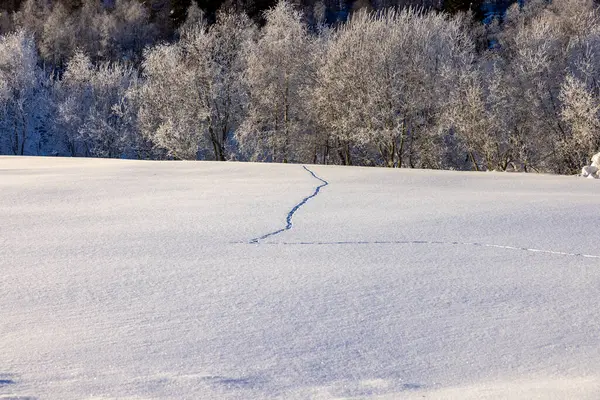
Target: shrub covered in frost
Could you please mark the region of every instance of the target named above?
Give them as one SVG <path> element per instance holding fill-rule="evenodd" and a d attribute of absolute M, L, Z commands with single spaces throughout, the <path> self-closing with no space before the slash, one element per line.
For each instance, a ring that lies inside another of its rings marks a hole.
<path fill-rule="evenodd" d="M 588 178 L 599 179 L 600 177 L 600 152 L 595 154 L 592 158 L 592 164 L 589 166 L 584 166 L 582 169 L 582 176 Z"/>

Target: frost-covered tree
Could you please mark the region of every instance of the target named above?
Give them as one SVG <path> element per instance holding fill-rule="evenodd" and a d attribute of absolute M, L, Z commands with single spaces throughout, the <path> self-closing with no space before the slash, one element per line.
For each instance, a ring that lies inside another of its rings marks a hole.
<path fill-rule="evenodd" d="M 14 22 L 13 15 L 0 9 L 0 35 L 6 34 L 13 31 L 14 29 Z"/>
<path fill-rule="evenodd" d="M 166 150 L 172 156 L 179 159 L 196 159 L 200 150 L 200 143 L 208 113 L 199 100 L 194 74 L 184 65 L 185 56 L 181 47 L 177 45 L 165 45 L 157 46 L 147 52 L 143 63 L 145 83 L 139 87 L 138 96 L 140 106 L 139 113 L 139 119 L 140 127 L 144 135 L 159 148 Z"/>
<path fill-rule="evenodd" d="M 19 28 L 28 32 L 34 36 L 35 40 L 40 40 L 43 29 L 44 22 L 51 11 L 51 4 L 45 0 L 25 0 L 22 4 L 18 12 L 15 13 L 13 17 L 15 23 Z"/>
<path fill-rule="evenodd" d="M 524 7 L 514 6 L 508 10 L 503 28 L 497 36 L 502 61 L 498 64 L 503 71 L 503 80 L 504 98 L 513 104 L 505 108 L 507 114 L 501 116 L 502 120 L 512 123 L 514 155 L 524 170 L 542 170 L 556 172 L 568 172 L 577 169 L 580 164 L 573 159 L 568 145 L 571 141 L 571 133 L 562 113 L 561 94 L 563 84 L 577 57 L 587 47 L 586 38 L 598 32 L 598 12 L 597 7 L 592 0 L 555 0 L 551 2 L 540 0 L 533 0 L 526 3 Z"/>
<path fill-rule="evenodd" d="M 444 122 L 448 123 L 450 128 L 460 138 L 466 149 L 474 170 L 479 171 L 483 162 L 487 169 L 496 169 L 495 148 L 500 144 L 496 140 L 493 114 L 489 110 L 482 80 L 479 71 L 471 71 L 459 75 L 450 99 L 449 105 L 444 110 Z"/>
<path fill-rule="evenodd" d="M 207 22 L 206 20 L 204 10 L 200 9 L 195 1 L 192 1 L 190 5 L 187 10 L 186 18 L 179 28 L 179 34 L 196 30 L 200 26 L 206 26 Z"/>
<path fill-rule="evenodd" d="M 127 93 L 137 85 L 137 74 L 132 68 L 116 64 L 104 63 L 96 67 L 91 63 L 90 58 L 81 52 L 77 52 L 68 64 L 62 80 L 56 87 L 57 107 L 57 130 L 63 133 L 68 150 L 74 156 L 78 155 L 100 157 L 134 157 L 139 144 L 139 139 L 135 116 L 136 109 Z"/>
<path fill-rule="evenodd" d="M 591 153 L 600 149 L 600 101 L 584 83 L 569 74 L 562 86 L 560 97 L 563 104 L 561 116 L 566 125 L 569 127 L 571 134 L 566 142 L 562 144 L 566 153 L 573 158 L 573 164 L 577 163 L 580 165 L 585 162 Z"/>
<path fill-rule="evenodd" d="M 53 6 L 52 10 L 44 21 L 42 30 L 40 35 L 39 46 L 41 55 L 44 60 L 56 66 L 61 66 L 73 53 L 78 43 L 78 33 L 76 28 L 78 24 L 70 13 L 60 2 Z"/>
<path fill-rule="evenodd" d="M 136 0 L 120 0 L 109 7 L 96 0 L 82 0 L 79 7 L 68 7 L 61 2 L 50 2 L 43 0 L 28 0 L 15 18 L 17 25 L 36 35 L 41 55 L 44 61 L 60 68 L 80 49 L 90 56 L 93 61 L 120 61 L 125 60 L 137 62 L 144 48 L 157 40 L 159 34 L 156 25 L 151 21 L 150 9 Z"/>
<path fill-rule="evenodd" d="M 100 48 L 99 52 L 102 59 L 107 60 L 125 60 L 136 62 L 141 55 L 144 48 L 157 40 L 159 33 L 155 24 L 151 22 L 151 16 L 148 8 L 136 0 L 120 0 L 110 9 L 104 8 L 99 11 L 99 14 L 94 22 L 96 28 L 99 32 L 100 40 Z"/>
<path fill-rule="evenodd" d="M 247 95 L 242 79 L 246 63 L 244 53 L 248 47 L 255 40 L 256 30 L 253 24 L 245 14 L 218 13 L 216 23 L 207 28 L 200 24 L 184 30 L 181 43 L 188 57 L 189 67 L 193 69 L 197 79 L 205 82 L 203 103 L 209 111 L 206 134 L 212 147 L 214 160 L 225 161 L 231 152 L 230 141 L 244 114 L 244 106 L 247 101 Z"/>
<path fill-rule="evenodd" d="M 400 12 L 358 13 L 332 37 L 327 50 L 324 63 L 318 72 L 319 79 L 316 90 L 315 106 L 322 126 L 330 132 L 333 144 L 345 164 L 351 164 L 352 148 L 361 147 L 367 151 L 367 163 L 391 167 L 412 166 L 439 167 L 441 138 L 437 121 L 443 102 L 450 95 L 449 86 L 460 69 L 469 67 L 472 62 L 473 43 L 464 31 L 462 21 L 439 14 L 425 14 L 408 9 Z"/>
<path fill-rule="evenodd" d="M 311 145 L 311 127 L 307 125 L 308 119 L 307 100 L 309 87 L 313 84 L 315 75 L 313 45 L 313 41 L 302 19 L 302 15 L 286 1 L 280 1 L 278 5 L 265 13 L 266 23 L 257 42 L 250 47 L 247 57 L 247 67 L 244 77 L 249 93 L 249 99 L 247 116 L 235 135 L 243 152 L 253 160 L 283 162 L 313 159 L 313 149 Z"/>
<path fill-rule="evenodd" d="M 369 65 L 364 64 L 363 56 L 366 56 L 368 43 L 362 43 L 362 33 L 371 21 L 367 13 L 361 13 L 354 16 L 348 24 L 343 26 L 329 38 L 325 46 L 323 63 L 318 67 L 317 80 L 313 93 L 313 111 L 319 124 L 319 131 L 326 132 L 323 145 L 324 161 L 329 162 L 337 159 L 341 164 L 349 165 L 353 163 L 351 151 L 359 141 L 356 137 L 357 130 L 361 121 L 360 109 L 362 108 L 361 99 L 368 89 Z"/>
<path fill-rule="evenodd" d="M 171 45 L 160 45 L 148 52 L 144 62 L 145 82 L 140 91 L 140 122 L 145 135 L 159 147 L 168 151 L 171 156 L 182 159 L 209 158 L 224 160 L 228 157 L 228 142 L 242 114 L 242 100 L 245 94 L 241 86 L 241 75 L 244 69 L 243 50 L 252 39 L 254 28 L 247 17 L 230 14 L 220 14 L 217 23 L 209 28 L 199 25 L 185 29 L 179 42 Z"/>
<path fill-rule="evenodd" d="M 28 154 L 39 154 L 41 145 L 45 134 L 46 121 L 50 102 L 48 92 L 48 81 L 43 72 L 38 66 L 38 56 L 33 37 L 21 30 L 0 37 L 0 153 L 21 155 Z"/>

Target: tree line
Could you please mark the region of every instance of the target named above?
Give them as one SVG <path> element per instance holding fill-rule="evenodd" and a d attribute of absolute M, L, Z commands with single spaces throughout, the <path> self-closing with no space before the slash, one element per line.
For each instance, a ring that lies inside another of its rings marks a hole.
<path fill-rule="evenodd" d="M 451 14 L 431 9 L 400 7 L 355 11 L 346 22 L 328 25 L 322 12 L 311 20 L 293 4 L 282 0 L 263 14 L 264 25 L 237 11 L 219 11 L 212 22 L 193 2 L 173 38 L 162 39 L 159 27 L 151 22 L 147 9 L 134 0 L 119 0 L 111 9 L 90 1 L 77 10 L 77 16 L 58 5 L 39 14 L 40 0 L 28 0 L 11 20 L 12 28 L 0 37 L 0 153 L 114 158 L 236 160 L 470 170 L 517 170 L 568 174 L 577 172 L 600 147 L 600 8 L 591 0 L 534 0 L 511 6 L 502 20 L 483 25 L 468 12 Z"/>
<path fill-rule="evenodd" d="M 407 6 L 430 8 L 451 13 L 473 10 L 480 18 L 484 17 L 483 13 L 497 10 L 501 11 L 517 0 L 293 0 L 292 4 L 304 14 L 305 18 L 313 19 L 315 9 L 325 9 L 326 18 L 330 23 L 340 19 L 344 20 L 348 13 L 362 8 L 377 9 L 391 7 L 402 8 Z M 264 23 L 263 12 L 276 5 L 277 0 L 136 0 L 149 11 L 151 21 L 159 25 L 161 30 L 173 32 L 185 19 L 187 10 L 193 2 L 204 11 L 208 19 L 212 21 L 219 10 L 232 10 L 245 13 L 251 18 L 260 23 Z M 70 11 L 75 11 L 85 6 L 88 0 L 42 0 L 47 7 L 56 2 Z M 19 11 L 27 0 L 3 0 L 0 6 L 0 13 L 4 12 L 9 13 Z M 117 0 L 94 0 L 94 2 L 102 5 L 106 8 L 113 8 Z"/>

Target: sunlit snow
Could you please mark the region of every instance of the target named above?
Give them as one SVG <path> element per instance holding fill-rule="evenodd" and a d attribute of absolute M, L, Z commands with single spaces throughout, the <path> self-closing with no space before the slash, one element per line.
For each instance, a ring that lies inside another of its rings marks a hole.
<path fill-rule="evenodd" d="M 584 166 L 582 169 L 582 173 L 581 175 L 586 178 L 599 179 L 600 177 L 599 173 L 600 169 L 600 152 L 599 152 L 592 157 L 592 162 L 590 166 Z"/>
<path fill-rule="evenodd" d="M 0 399 L 469 399 L 596 399 L 600 390 L 600 248 L 595 231 L 599 181 L 547 175 L 406 170 L 302 165 L 0 157 Z"/>

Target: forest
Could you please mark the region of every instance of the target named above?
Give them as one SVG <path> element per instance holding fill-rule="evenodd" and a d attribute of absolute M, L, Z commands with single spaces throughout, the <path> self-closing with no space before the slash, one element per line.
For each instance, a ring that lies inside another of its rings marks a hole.
<path fill-rule="evenodd" d="M 155 159 L 282 162 L 464 170 L 490 170 L 576 174 L 600 148 L 600 7 L 592 0 L 534 0 L 496 3 L 497 10 L 476 2 L 383 0 L 272 2 L 226 0 L 218 3 L 120 0 L 54 2 L 47 0 L 12 1 L 0 15 L 0 154 Z"/>

